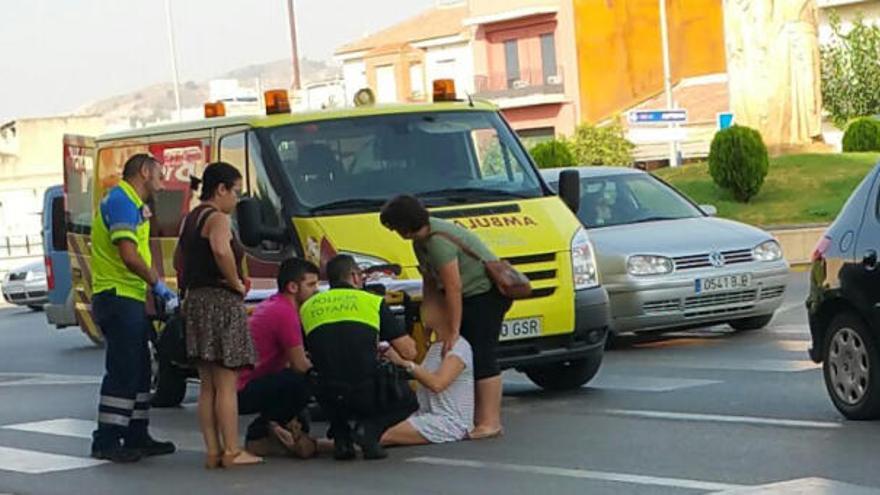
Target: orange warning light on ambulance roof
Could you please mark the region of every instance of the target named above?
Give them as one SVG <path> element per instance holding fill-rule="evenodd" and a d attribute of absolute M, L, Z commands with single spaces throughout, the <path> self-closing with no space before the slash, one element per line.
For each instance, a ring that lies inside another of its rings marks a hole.
<path fill-rule="evenodd" d="M 433 81 L 433 102 L 456 101 L 456 92 L 454 80 L 450 79 L 439 79 Z"/>
<path fill-rule="evenodd" d="M 221 102 L 208 102 L 204 104 L 204 118 L 208 119 L 218 117 L 224 117 L 226 114 L 225 109 L 225 105 Z"/>
<path fill-rule="evenodd" d="M 290 103 L 287 90 L 282 89 L 265 91 L 264 95 L 266 114 L 269 115 L 284 113 L 291 113 Z"/>

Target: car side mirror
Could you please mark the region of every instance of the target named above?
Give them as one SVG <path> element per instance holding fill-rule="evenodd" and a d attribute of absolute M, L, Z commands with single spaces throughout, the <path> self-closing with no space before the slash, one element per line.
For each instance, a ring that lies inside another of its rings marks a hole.
<path fill-rule="evenodd" d="M 565 170 L 560 173 L 558 193 L 563 202 L 568 206 L 571 211 L 577 214 L 580 204 L 580 173 L 576 170 Z"/>
<path fill-rule="evenodd" d="M 278 242 L 283 244 L 288 240 L 287 231 L 283 228 L 274 228 L 266 227 L 263 223 L 260 205 L 256 199 L 252 198 L 243 198 L 237 203 L 236 212 L 239 235 L 242 243 L 246 246 L 252 248 L 259 247 L 263 240 Z"/>
<path fill-rule="evenodd" d="M 717 216 L 717 209 L 714 205 L 704 204 L 706 205 L 701 205 L 699 206 L 702 211 L 707 215 L 711 217 Z"/>

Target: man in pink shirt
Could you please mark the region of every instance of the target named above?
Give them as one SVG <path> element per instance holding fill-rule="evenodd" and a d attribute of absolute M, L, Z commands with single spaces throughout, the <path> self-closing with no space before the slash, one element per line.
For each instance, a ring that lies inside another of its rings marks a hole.
<path fill-rule="evenodd" d="M 257 354 L 257 362 L 252 370 L 244 370 L 240 373 L 238 385 L 239 415 L 260 414 L 248 427 L 246 439 L 249 444 L 274 437 L 284 445 L 298 454 L 309 449 L 303 449 L 297 431 L 291 432 L 288 426 L 306 406 L 311 396 L 305 374 L 313 367 L 303 346 L 303 334 L 299 314 L 299 306 L 318 291 L 319 270 L 314 264 L 299 258 L 289 258 L 282 263 L 277 276 L 278 292 L 257 306 L 250 317 L 248 324 Z"/>

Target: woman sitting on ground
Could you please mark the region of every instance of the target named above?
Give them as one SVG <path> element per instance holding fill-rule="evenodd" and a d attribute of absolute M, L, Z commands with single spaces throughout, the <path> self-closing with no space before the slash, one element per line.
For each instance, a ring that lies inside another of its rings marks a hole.
<path fill-rule="evenodd" d="M 442 355 L 448 324 L 443 320 L 440 305 L 429 299 L 422 304 L 422 321 L 428 331 L 433 331 L 436 337 L 421 365 L 401 358 L 393 349 L 389 349 L 385 354 L 392 362 L 407 369 L 420 385 L 417 391 L 419 410 L 407 419 L 387 430 L 380 439 L 382 446 L 411 445 L 451 442 L 466 439 L 474 426 L 474 381 L 471 346 L 463 337 L 459 337 L 446 355 Z"/>

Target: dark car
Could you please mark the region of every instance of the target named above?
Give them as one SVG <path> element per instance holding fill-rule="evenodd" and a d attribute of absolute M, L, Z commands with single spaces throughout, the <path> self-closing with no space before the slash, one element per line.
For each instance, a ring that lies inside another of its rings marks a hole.
<path fill-rule="evenodd" d="M 813 255 L 810 293 L 807 303 L 812 341 L 810 356 L 816 363 L 822 362 L 827 390 L 835 406 L 846 418 L 859 420 L 880 418 L 880 270 L 878 266 L 878 252 L 880 248 L 880 164 L 878 164 L 856 189 L 835 221 L 818 244 Z"/>

